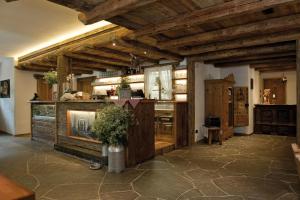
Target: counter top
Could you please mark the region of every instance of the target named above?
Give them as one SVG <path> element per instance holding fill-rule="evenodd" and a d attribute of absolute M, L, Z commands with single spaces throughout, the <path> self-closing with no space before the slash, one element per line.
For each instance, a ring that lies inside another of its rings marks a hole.
<path fill-rule="evenodd" d="M 296 106 L 296 104 L 255 104 L 255 106 Z"/>

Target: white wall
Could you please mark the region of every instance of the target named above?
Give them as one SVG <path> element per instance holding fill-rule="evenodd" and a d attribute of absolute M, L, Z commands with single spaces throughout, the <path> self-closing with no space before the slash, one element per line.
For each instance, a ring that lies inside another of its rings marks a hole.
<path fill-rule="evenodd" d="M 195 134 L 195 140 L 198 141 L 202 139 L 204 134 L 203 131 L 203 126 L 205 122 L 205 89 L 204 80 L 211 79 L 219 79 L 220 77 L 220 69 L 216 68 L 212 65 L 198 62 L 195 66 L 195 130 L 199 132 Z"/>
<path fill-rule="evenodd" d="M 27 102 L 32 98 L 34 93 L 36 93 L 37 89 L 37 82 L 33 75 L 35 73 L 26 71 L 15 70 L 15 124 L 16 126 L 14 135 L 24 134 L 28 134 L 31 130 L 30 125 L 30 103 Z"/>
<path fill-rule="evenodd" d="M 284 74 L 287 78 L 286 93 L 286 103 L 289 104 L 297 104 L 296 80 L 298 80 L 297 79 L 295 71 L 287 71 L 289 72 L 284 72 Z M 269 73 L 261 73 L 260 77 L 261 79 L 261 90 L 263 90 L 263 79 L 272 78 L 281 78 L 283 74 L 282 72 L 271 72 Z"/>
<path fill-rule="evenodd" d="M 37 89 L 36 88 L 37 84 L 32 72 L 21 71 L 15 69 L 15 63 L 13 58 L 3 57 L 0 56 L 0 64 L 1 62 L 0 71 L 0 80 L 10 79 L 10 98 L 0 98 L 0 130 L 13 135 L 25 134 L 30 133 L 30 105 L 28 102 L 33 96 Z"/>
<path fill-rule="evenodd" d="M 0 81 L 10 79 L 10 98 L 0 98 L 0 131 L 3 131 L 7 133 L 14 134 L 15 132 L 15 114 L 14 116 L 15 109 L 14 104 L 15 106 L 15 102 L 14 93 L 15 95 L 14 87 L 15 83 L 14 78 L 14 60 L 11 58 L 4 57 L 0 56 Z"/>

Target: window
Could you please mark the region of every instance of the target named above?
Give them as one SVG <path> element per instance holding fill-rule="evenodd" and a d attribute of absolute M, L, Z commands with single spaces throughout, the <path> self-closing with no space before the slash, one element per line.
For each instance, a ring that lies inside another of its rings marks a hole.
<path fill-rule="evenodd" d="M 145 93 L 146 97 L 150 99 L 165 100 L 172 100 L 172 67 L 173 66 L 169 65 L 168 66 L 158 67 L 145 69 Z"/>

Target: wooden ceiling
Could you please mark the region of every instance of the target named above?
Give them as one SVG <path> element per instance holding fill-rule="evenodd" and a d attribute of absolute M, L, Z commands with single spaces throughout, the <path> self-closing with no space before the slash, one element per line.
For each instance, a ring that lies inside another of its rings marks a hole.
<path fill-rule="evenodd" d="M 183 57 L 194 56 L 207 63 L 214 63 L 218 67 L 238 66 L 244 64 L 249 64 L 256 69 L 262 71 L 273 70 L 279 70 L 281 65 L 283 70 L 295 69 L 295 40 L 300 38 L 300 0 L 141 0 L 85 0 L 81 1 L 61 0 L 49 0 L 62 5 L 80 11 L 79 18 L 83 23 L 88 24 L 101 20 L 107 20 L 117 25 L 121 26 L 124 33 L 117 37 L 111 34 L 114 38 L 108 42 L 90 46 L 85 44 L 84 48 L 66 54 L 71 58 L 83 61 L 88 61 L 92 64 L 101 63 L 108 65 L 122 67 L 130 66 L 130 60 L 129 53 L 139 56 L 146 61 L 154 63 L 162 59 L 180 61 Z M 116 45 L 111 45 L 113 40 Z"/>

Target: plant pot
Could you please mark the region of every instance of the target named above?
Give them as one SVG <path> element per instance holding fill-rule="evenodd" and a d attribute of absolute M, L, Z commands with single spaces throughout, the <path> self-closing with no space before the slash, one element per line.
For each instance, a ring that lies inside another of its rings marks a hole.
<path fill-rule="evenodd" d="M 106 144 L 102 144 L 102 157 L 107 157 L 108 155 L 108 145 Z"/>
<path fill-rule="evenodd" d="M 110 145 L 108 149 L 108 172 L 113 172 L 118 173 L 122 172 L 125 168 L 125 155 L 124 146 L 122 145 Z"/>
<path fill-rule="evenodd" d="M 119 99 L 130 99 L 131 97 L 131 89 L 129 88 L 125 88 L 127 89 L 119 89 Z"/>
<path fill-rule="evenodd" d="M 102 152 L 101 156 L 102 164 L 104 165 L 108 165 L 108 144 L 103 144 L 102 147 Z"/>

